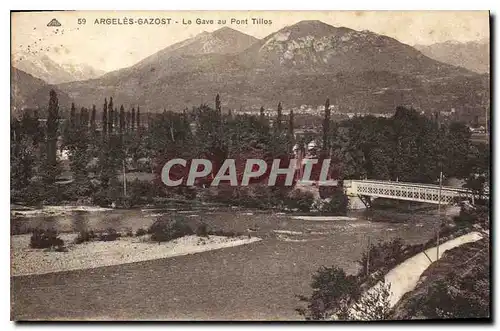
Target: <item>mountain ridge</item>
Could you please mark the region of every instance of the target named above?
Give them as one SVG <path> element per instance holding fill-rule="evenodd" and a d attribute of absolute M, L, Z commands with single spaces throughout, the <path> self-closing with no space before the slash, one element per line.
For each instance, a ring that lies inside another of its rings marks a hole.
<path fill-rule="evenodd" d="M 476 107 L 480 102 L 475 93 L 487 87 L 486 78 L 468 70 L 431 59 L 412 47 L 389 37 L 366 31 L 358 31 L 343 27 L 335 27 L 319 21 L 302 21 L 272 33 L 262 39 L 249 38 L 233 51 L 219 34 L 229 40 L 236 34 L 238 39 L 243 33 L 227 28 L 203 33 L 169 46 L 129 67 L 106 74 L 97 79 L 59 84 L 60 89 L 66 91 L 76 104 L 87 107 L 93 104 L 101 104 L 105 97 L 113 96 L 117 103 L 131 106 L 138 105 L 147 111 L 160 112 L 165 108 L 176 111 L 206 103 L 212 103 L 215 94 L 221 94 L 223 108 L 250 109 L 273 106 L 282 100 L 285 107 L 323 104 L 327 97 L 340 104 L 344 112 L 388 112 L 399 104 L 411 103 L 429 111 L 466 107 Z M 466 92 L 461 86 L 469 86 Z"/>

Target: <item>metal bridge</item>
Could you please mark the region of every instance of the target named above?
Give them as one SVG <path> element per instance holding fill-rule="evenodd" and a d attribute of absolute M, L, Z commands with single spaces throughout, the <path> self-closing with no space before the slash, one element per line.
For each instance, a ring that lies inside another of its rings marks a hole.
<path fill-rule="evenodd" d="M 487 189 L 481 197 L 470 190 L 461 188 L 442 186 L 441 191 L 441 199 L 439 193 L 440 187 L 437 185 L 387 181 L 364 180 L 344 180 L 344 188 L 348 196 L 357 196 L 363 199 L 365 197 L 384 198 L 422 202 L 436 204 L 452 204 L 458 198 L 470 200 L 474 203 L 474 199 L 483 198 L 489 199 L 489 190 Z"/>

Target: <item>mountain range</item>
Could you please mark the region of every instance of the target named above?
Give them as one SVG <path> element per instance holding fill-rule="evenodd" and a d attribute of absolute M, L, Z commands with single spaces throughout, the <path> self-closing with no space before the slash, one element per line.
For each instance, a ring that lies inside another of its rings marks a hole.
<path fill-rule="evenodd" d="M 115 103 L 130 107 L 137 105 L 152 112 L 159 112 L 165 109 L 177 111 L 204 103 L 212 104 L 217 92 L 221 95 L 223 109 L 275 108 L 279 101 L 283 102 L 285 109 L 302 105 L 321 105 L 327 98 L 344 112 L 385 112 L 393 110 L 397 105 L 406 104 L 429 111 L 480 107 L 489 96 L 489 74 L 480 75 L 466 69 L 431 59 L 416 49 L 392 38 L 367 31 L 358 31 L 342 27 L 335 27 L 319 21 L 302 21 L 284 28 L 260 40 L 226 27 L 210 33 L 204 32 L 194 37 L 167 47 L 130 67 L 114 71 L 93 79 L 58 84 L 58 88 L 66 93 L 78 105 L 89 107 L 93 104 L 101 105 L 105 97 L 113 96 Z"/>
<path fill-rule="evenodd" d="M 56 87 L 45 82 L 45 81 L 23 71 L 11 66 L 11 110 L 16 113 L 22 108 L 40 108 L 44 109 L 48 104 L 48 96 L 51 89 L 53 89 L 57 92 L 60 105 L 69 105 L 71 101 L 67 94 Z"/>
<path fill-rule="evenodd" d="M 446 63 L 466 68 L 467 69 L 479 73 L 489 73 L 490 69 L 489 63 L 490 61 L 489 39 L 484 39 L 479 41 L 473 41 L 464 43 L 455 41 L 450 41 L 428 45 L 415 45 L 414 47 L 430 58 Z"/>
<path fill-rule="evenodd" d="M 13 54 L 12 63 L 13 66 L 37 78 L 39 78 L 50 84 L 57 84 L 66 82 L 96 78 L 105 73 L 102 70 L 96 69 L 89 65 L 85 64 L 66 63 L 60 64 L 56 62 L 46 55 L 41 53 L 32 53 L 26 51 Z"/>

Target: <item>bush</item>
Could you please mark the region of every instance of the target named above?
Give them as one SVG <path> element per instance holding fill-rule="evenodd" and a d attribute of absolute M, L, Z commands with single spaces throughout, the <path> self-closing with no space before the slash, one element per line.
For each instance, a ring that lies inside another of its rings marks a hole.
<path fill-rule="evenodd" d="M 64 241 L 58 237 L 58 235 L 56 231 L 52 229 L 45 230 L 41 229 L 35 229 L 31 237 L 30 242 L 30 247 L 33 248 L 40 249 L 56 247 L 60 247 L 64 246 Z"/>
<path fill-rule="evenodd" d="M 299 296 L 300 301 L 307 303 L 307 307 L 295 310 L 307 320 L 322 320 L 330 318 L 333 315 L 345 311 L 348 304 L 352 298 L 357 298 L 360 292 L 356 276 L 347 275 L 343 269 L 335 267 L 328 268 L 323 266 L 313 276 L 311 284 L 313 291 L 311 297 Z"/>
<path fill-rule="evenodd" d="M 204 223 L 202 223 L 197 227 L 195 232 L 197 236 L 204 237 L 208 237 L 209 235 L 209 231 L 207 225 Z"/>
<path fill-rule="evenodd" d="M 107 228 L 106 231 L 100 234 L 98 240 L 101 241 L 114 241 L 121 236 L 116 230 L 112 228 Z"/>
<path fill-rule="evenodd" d="M 181 237 L 194 234 L 194 233 L 191 227 L 183 221 L 178 219 L 173 219 L 159 218 L 152 224 L 148 230 L 148 233 L 151 234 L 151 239 L 155 241 L 161 242 L 173 240 Z"/>
<path fill-rule="evenodd" d="M 390 304 L 390 298 L 391 294 L 390 287 L 390 283 L 385 283 L 385 279 L 365 293 L 362 294 L 358 300 L 357 300 L 351 305 L 343 313 L 339 314 L 338 318 L 345 320 L 358 320 L 367 321 L 386 320 L 390 319 L 392 311 Z"/>
<path fill-rule="evenodd" d="M 361 259 L 357 262 L 361 265 L 360 276 L 366 276 L 376 271 L 382 271 L 386 272 L 412 256 L 420 252 L 424 249 L 424 245 L 405 245 L 401 239 L 398 238 L 391 241 L 369 246 L 368 252 L 364 252 Z M 366 270 L 368 266 L 370 270 Z"/>
<path fill-rule="evenodd" d="M 349 202 L 348 198 L 341 189 L 334 189 L 331 195 L 327 198 L 314 203 L 313 209 L 321 213 L 333 215 L 345 215 L 347 211 Z"/>
<path fill-rule="evenodd" d="M 87 230 L 83 230 L 81 231 L 80 231 L 75 241 L 76 244 L 80 244 L 84 242 L 87 242 L 92 241 L 96 238 L 96 234 L 92 230 L 88 231 Z"/>
<path fill-rule="evenodd" d="M 454 221 L 458 227 L 470 227 L 475 224 L 479 225 L 484 229 L 489 229 L 489 208 L 485 206 L 476 205 L 475 208 L 470 208 L 462 207 L 458 216 L 454 217 Z"/>
<path fill-rule="evenodd" d="M 136 232 L 135 236 L 139 237 L 140 236 L 146 235 L 148 233 L 145 229 L 141 228 L 139 228 Z"/>

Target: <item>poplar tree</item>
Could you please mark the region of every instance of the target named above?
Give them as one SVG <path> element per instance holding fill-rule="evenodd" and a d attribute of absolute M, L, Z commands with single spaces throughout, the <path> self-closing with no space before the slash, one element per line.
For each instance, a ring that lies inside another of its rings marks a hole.
<path fill-rule="evenodd" d="M 106 136 L 107 132 L 107 126 L 108 128 L 107 119 L 107 99 L 105 98 L 104 106 L 103 107 L 102 124 L 103 137 Z"/>
<path fill-rule="evenodd" d="M 58 128 L 59 110 L 57 94 L 54 90 L 51 90 L 49 94 L 49 101 L 47 123 L 47 168 L 45 173 L 44 173 L 47 184 L 51 184 L 55 183 L 56 178 L 57 174 L 56 172 L 57 168 L 57 158 L 56 154 L 57 146 Z M 74 109 L 74 104 L 72 108 Z"/>
<path fill-rule="evenodd" d="M 123 105 L 122 104 L 120 108 L 119 119 L 119 127 L 120 133 L 123 133 L 125 128 L 125 113 Z"/>
<path fill-rule="evenodd" d="M 219 115 L 221 115 L 221 105 L 220 96 L 221 95 L 217 94 L 215 100 L 215 108 Z"/>
<path fill-rule="evenodd" d="M 70 128 L 73 129 L 76 127 L 76 113 L 75 104 L 73 103 L 71 104 L 70 117 Z"/>
<path fill-rule="evenodd" d="M 94 132 L 96 127 L 96 107 L 94 104 L 92 107 L 92 111 L 90 120 L 90 124 L 92 132 Z"/>
<path fill-rule="evenodd" d="M 328 97 L 325 103 L 325 109 L 323 125 L 323 150 L 324 152 L 328 152 L 329 148 L 329 136 L 330 114 L 330 102 Z"/>
<path fill-rule="evenodd" d="M 108 133 L 111 134 L 113 133 L 113 127 L 114 115 L 113 104 L 113 100 L 111 96 L 108 105 Z"/>
<path fill-rule="evenodd" d="M 113 125 L 115 129 L 115 131 L 119 130 L 119 112 L 118 108 L 115 107 L 114 112 L 114 116 Z"/>
<path fill-rule="evenodd" d="M 126 131 L 128 132 L 130 131 L 131 123 L 131 113 L 132 112 L 128 111 L 126 113 L 126 125 L 125 123 Z"/>
<path fill-rule="evenodd" d="M 131 131 L 134 131 L 135 129 L 135 118 L 136 120 L 135 112 L 135 108 L 132 108 L 131 117 Z"/>
<path fill-rule="evenodd" d="M 140 117 L 140 109 L 138 105 L 138 107 L 136 116 L 137 120 L 136 121 L 137 129 L 139 129 L 141 124 Z"/>
<path fill-rule="evenodd" d="M 279 135 L 281 133 L 281 129 L 282 115 L 282 106 L 281 102 L 279 102 L 277 110 L 276 127 L 276 131 Z"/>

